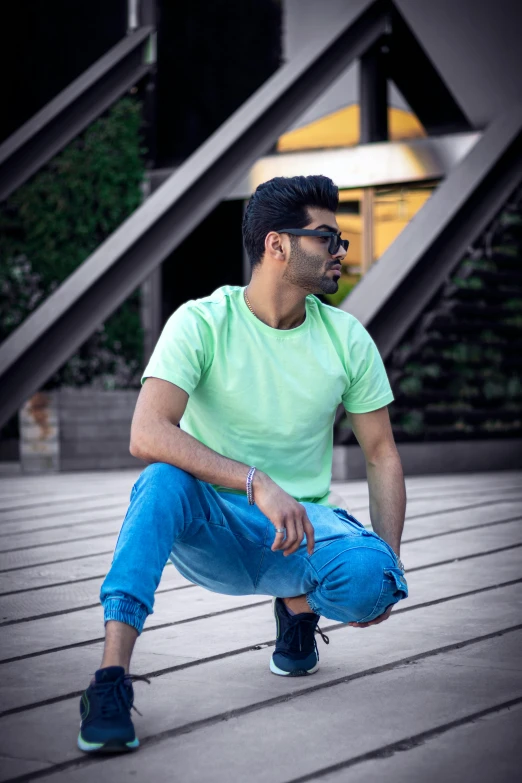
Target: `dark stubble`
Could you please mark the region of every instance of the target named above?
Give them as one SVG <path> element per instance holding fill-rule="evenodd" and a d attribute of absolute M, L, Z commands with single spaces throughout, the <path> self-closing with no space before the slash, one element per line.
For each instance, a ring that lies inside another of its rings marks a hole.
<path fill-rule="evenodd" d="M 325 265 L 325 260 L 324 256 L 306 253 L 300 245 L 297 237 L 291 237 L 291 252 L 286 269 L 283 276 L 285 280 L 313 294 L 332 294 L 338 291 L 338 279 L 324 273 Z M 331 261 L 326 264 L 328 270 L 335 262 Z"/>

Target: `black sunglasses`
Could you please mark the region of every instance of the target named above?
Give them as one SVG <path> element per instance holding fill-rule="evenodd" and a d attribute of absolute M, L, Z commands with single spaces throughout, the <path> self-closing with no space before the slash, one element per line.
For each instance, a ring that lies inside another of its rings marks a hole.
<path fill-rule="evenodd" d="M 315 229 L 288 229 L 279 229 L 276 233 L 285 233 L 298 236 L 306 236 L 331 237 L 328 249 L 328 253 L 331 255 L 335 255 L 341 246 L 347 252 L 349 245 L 349 240 L 345 240 L 341 239 L 341 232 L 337 232 Z"/>

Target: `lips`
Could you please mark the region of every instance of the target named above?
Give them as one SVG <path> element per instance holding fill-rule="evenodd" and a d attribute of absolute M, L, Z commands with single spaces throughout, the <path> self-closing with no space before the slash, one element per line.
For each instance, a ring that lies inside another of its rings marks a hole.
<path fill-rule="evenodd" d="M 332 271 L 336 271 L 340 273 L 341 273 L 341 265 L 335 265 L 330 268 Z"/>

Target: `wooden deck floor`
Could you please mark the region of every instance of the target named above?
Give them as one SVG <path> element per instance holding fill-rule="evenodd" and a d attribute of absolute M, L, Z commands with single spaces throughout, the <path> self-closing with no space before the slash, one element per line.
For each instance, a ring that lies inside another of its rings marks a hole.
<path fill-rule="evenodd" d="M 231 597 L 211 594 L 187 582 L 169 565 L 165 570 L 155 609 L 137 646 L 132 671 L 152 677 L 151 685 L 136 683 L 136 703 L 143 715 L 134 717 L 142 748 L 130 756 L 98 759 L 82 756 L 75 746 L 79 720 L 78 696 L 99 664 L 103 632 L 98 595 L 136 474 L 107 472 L 36 477 L 0 477 L 0 780 L 65 782 L 178 781 L 185 783 L 379 783 L 518 782 L 522 761 L 522 473 L 416 477 L 408 480 L 409 505 L 402 552 L 411 594 L 383 625 L 362 631 L 326 621 L 322 625 L 331 638 L 327 648 L 319 638 L 321 670 L 311 678 L 274 678 L 267 667 L 276 631 L 268 597 Z M 333 485 L 334 500 L 369 525 L 366 483 L 352 482 Z"/>

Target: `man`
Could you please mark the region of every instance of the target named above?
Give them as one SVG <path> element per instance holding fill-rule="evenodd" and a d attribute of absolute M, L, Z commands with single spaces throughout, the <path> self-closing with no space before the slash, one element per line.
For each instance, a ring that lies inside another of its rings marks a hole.
<path fill-rule="evenodd" d="M 408 594 L 399 551 L 405 511 L 404 479 L 386 408 L 393 398 L 382 361 L 370 336 L 357 320 L 345 312 L 323 304 L 314 294 L 335 293 L 348 243 L 341 239 L 335 215 L 338 204 L 338 189 L 326 176 L 276 178 L 258 187 L 246 210 L 243 226 L 244 243 L 253 267 L 249 287 L 225 286 L 207 297 L 184 304 L 168 321 L 146 370 L 131 429 L 131 454 L 150 463 L 135 483 L 110 570 L 100 590 L 107 629 L 102 664 L 81 700 L 82 726 L 77 744 L 86 752 L 133 749 L 138 745 L 130 715 L 133 702 L 132 676 L 128 674 L 132 648 L 152 607 L 164 565 L 169 558 L 185 578 L 212 591 L 235 595 L 262 594 L 276 596 L 277 643 L 269 665 L 274 675 L 295 676 L 311 674 L 319 668 L 315 633 L 320 615 L 361 628 L 387 620 L 393 605 Z M 352 426 L 366 459 L 373 533 L 344 511 L 328 507 L 335 413 L 341 401 L 349 413 Z"/>

